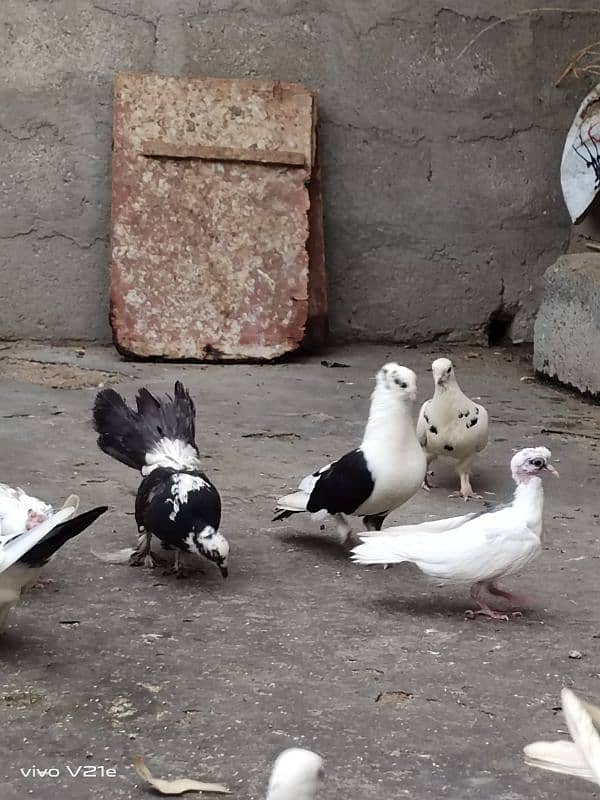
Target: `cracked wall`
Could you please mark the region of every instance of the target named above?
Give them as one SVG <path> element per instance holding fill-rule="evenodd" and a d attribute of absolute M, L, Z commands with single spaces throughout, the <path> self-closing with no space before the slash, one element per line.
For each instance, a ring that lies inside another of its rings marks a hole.
<path fill-rule="evenodd" d="M 107 340 L 108 228 L 110 209 L 111 92 L 114 71 L 126 69 L 231 77 L 262 76 L 302 82 L 319 90 L 331 328 L 335 337 L 398 341 L 435 339 L 484 341 L 491 319 L 510 313 L 512 339 L 530 338 L 543 270 L 568 246 L 569 223 L 560 192 L 559 163 L 567 128 L 589 84 L 574 81 L 556 90 L 552 81 L 573 52 L 600 37 L 600 9 L 588 0 L 561 3 L 562 12 L 526 14 L 536 3 L 507 1 L 495 4 L 493 15 L 486 0 L 459 0 L 443 3 L 411 0 L 100 0 L 2 0 L 0 12 L 0 41 L 4 58 L 0 88 L 1 206 L 0 212 L 1 338 Z M 521 15 L 498 26 L 497 19 Z"/>

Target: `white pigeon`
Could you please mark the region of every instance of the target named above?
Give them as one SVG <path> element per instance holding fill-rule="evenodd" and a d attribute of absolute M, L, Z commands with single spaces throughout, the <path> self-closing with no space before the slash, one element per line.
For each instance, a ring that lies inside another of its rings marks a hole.
<path fill-rule="evenodd" d="M 386 564 L 412 562 L 425 574 L 439 581 L 450 583 L 467 583 L 471 585 L 471 598 L 480 608 L 466 613 L 471 617 L 482 615 L 493 619 L 508 620 L 508 616 L 492 609 L 480 596 L 484 588 L 491 594 L 502 597 L 513 603 L 518 600 L 517 596 L 497 586 L 499 578 L 518 572 L 541 551 L 543 500 L 543 489 L 541 475 L 546 471 L 558 476 L 557 470 L 548 462 L 552 455 L 545 446 L 520 450 L 511 460 L 511 472 L 517 486 L 511 503 L 496 510 L 419 524 L 388 528 L 383 534 L 361 534 L 362 544 L 353 549 L 353 560 L 360 564 Z"/>
<path fill-rule="evenodd" d="M 345 515 L 361 516 L 368 530 L 380 530 L 386 516 L 411 498 L 418 490 L 424 480 L 426 469 L 426 458 L 417 439 L 411 411 L 417 392 L 416 375 L 412 370 L 389 362 L 377 372 L 375 389 L 372 394 L 368 420 L 361 445 L 334 462 L 323 467 L 302 480 L 297 491 L 278 500 L 275 520 L 283 519 L 295 513 L 309 512 L 321 520 L 330 515 L 336 519 L 338 531 L 342 542 L 347 543 L 352 536 L 352 529 Z"/>
<path fill-rule="evenodd" d="M 417 423 L 417 436 L 427 455 L 428 466 L 439 456 L 447 457 L 457 462 L 457 470 L 460 480 L 460 490 L 454 494 L 459 495 L 465 499 L 482 497 L 473 492 L 470 481 L 470 474 L 475 456 L 488 445 L 488 415 L 486 409 L 470 400 L 461 390 L 456 379 L 452 362 L 445 358 L 439 358 L 432 363 L 432 370 L 435 387 L 433 398 L 425 402 L 421 408 Z M 423 485 L 426 490 L 430 488 L 426 478 Z"/>
<path fill-rule="evenodd" d="M 562 707 L 568 729 L 573 741 L 562 740 L 550 742 L 541 741 L 530 744 L 524 748 L 525 760 L 528 765 L 551 771 L 575 776 L 600 785 L 600 708 L 579 699 L 571 690 L 564 688 L 561 694 Z"/>
<path fill-rule="evenodd" d="M 316 800 L 319 787 L 323 777 L 323 762 L 320 756 L 309 750 L 298 748 L 290 748 L 281 753 L 277 758 L 274 764 L 269 783 L 266 800 Z"/>
<path fill-rule="evenodd" d="M 23 591 L 35 582 L 41 569 L 63 544 L 90 526 L 108 507 L 102 506 L 74 517 L 80 498 L 71 494 L 63 507 L 56 512 L 49 511 L 42 522 L 32 527 L 26 527 L 29 519 L 26 513 L 24 519 L 25 525 L 20 532 L 4 533 L 0 534 L 0 632 L 5 628 L 10 610 L 19 600 Z"/>
<path fill-rule="evenodd" d="M 47 503 L 37 498 L 30 496 L 20 487 L 14 488 L 0 482 L 0 536 L 7 536 L 25 531 L 30 529 L 47 519 L 48 515 L 52 513 L 52 507 Z"/>

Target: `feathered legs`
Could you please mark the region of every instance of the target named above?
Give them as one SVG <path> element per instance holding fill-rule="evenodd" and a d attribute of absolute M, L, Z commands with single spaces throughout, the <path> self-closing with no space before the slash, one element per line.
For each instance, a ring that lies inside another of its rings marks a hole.
<path fill-rule="evenodd" d="M 368 515 L 363 517 L 363 522 L 368 532 L 369 531 L 381 531 L 382 526 L 386 516 L 386 514 L 379 515 Z"/>
<path fill-rule="evenodd" d="M 425 475 L 424 479 L 422 483 L 422 489 L 429 491 L 433 488 L 429 480 L 429 476 L 434 474 L 429 468 L 435 459 L 435 456 L 432 456 L 426 453 L 427 462 L 427 466 Z"/>
<path fill-rule="evenodd" d="M 353 538 L 353 534 L 352 529 L 345 515 L 341 513 L 334 514 L 337 530 L 340 541 L 343 545 L 347 545 L 351 543 Z"/>
<path fill-rule="evenodd" d="M 457 470 L 460 480 L 460 490 L 449 496 L 460 496 L 466 501 L 472 498 L 475 499 L 482 499 L 481 495 L 475 493 L 472 488 L 470 481 L 470 474 L 473 461 L 473 457 L 471 456 L 461 462 L 457 466 Z"/>
<path fill-rule="evenodd" d="M 144 567 L 151 569 L 157 566 L 160 561 L 151 551 L 151 542 L 152 534 L 140 528 L 138 540 L 138 546 L 131 556 L 129 562 L 131 566 L 139 566 L 143 564 Z"/>

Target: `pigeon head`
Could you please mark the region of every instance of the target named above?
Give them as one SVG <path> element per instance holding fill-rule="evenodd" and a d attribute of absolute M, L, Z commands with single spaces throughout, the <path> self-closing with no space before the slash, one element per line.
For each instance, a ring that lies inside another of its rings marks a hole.
<path fill-rule="evenodd" d="M 281 753 L 276 760 L 271 775 L 267 795 L 267 800 L 316 800 L 317 792 L 323 776 L 323 762 L 320 756 L 309 750 L 298 748 L 290 748 Z"/>
<path fill-rule="evenodd" d="M 434 383 L 437 387 L 445 387 L 454 375 L 453 363 L 448 358 L 438 358 L 432 364 L 432 371 Z"/>
<path fill-rule="evenodd" d="M 208 527 L 198 534 L 194 534 L 194 541 L 199 551 L 209 560 L 216 564 L 225 579 L 228 575 L 229 544 L 225 536 L 212 528 Z"/>
<path fill-rule="evenodd" d="M 541 477 L 541 473 L 548 472 L 558 477 L 559 473 L 549 462 L 551 455 L 550 450 L 544 447 L 537 447 L 533 448 L 525 448 L 514 455 L 511 461 L 511 472 L 514 480 L 518 483 L 526 483 L 533 477 Z"/>
<path fill-rule="evenodd" d="M 417 392 L 417 382 L 415 373 L 411 370 L 396 363 L 392 362 L 383 366 L 376 375 L 376 387 L 381 391 L 399 398 L 408 400 L 412 402 L 416 400 Z"/>

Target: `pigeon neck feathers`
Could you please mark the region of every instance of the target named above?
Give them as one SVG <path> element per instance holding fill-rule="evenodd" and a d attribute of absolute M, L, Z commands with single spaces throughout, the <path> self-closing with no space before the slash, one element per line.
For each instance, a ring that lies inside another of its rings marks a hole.
<path fill-rule="evenodd" d="M 526 519 L 528 528 L 541 535 L 541 531 L 544 495 L 542 479 L 536 476 L 533 476 L 525 482 L 520 482 L 517 486 L 514 493 L 512 505 L 513 509 Z"/>
<path fill-rule="evenodd" d="M 390 393 L 381 387 L 377 386 L 372 394 L 369 415 L 363 438 L 363 444 L 376 440 L 382 440 L 388 445 L 392 439 L 403 439 L 411 434 L 417 440 L 410 412 L 411 402 Z"/>

